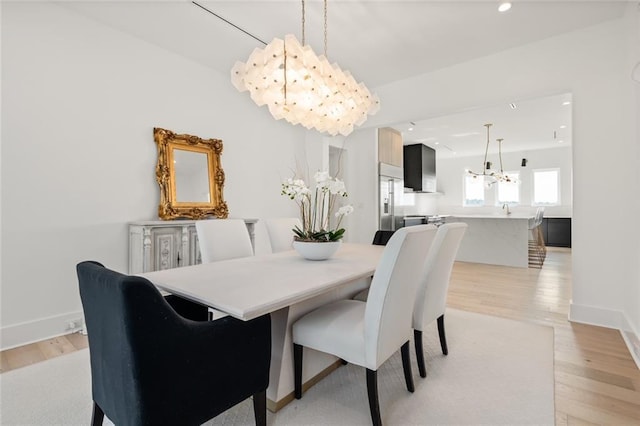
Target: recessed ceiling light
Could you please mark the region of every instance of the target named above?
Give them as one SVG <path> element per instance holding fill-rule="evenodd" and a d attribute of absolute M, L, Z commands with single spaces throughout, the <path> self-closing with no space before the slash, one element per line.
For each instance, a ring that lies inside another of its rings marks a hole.
<path fill-rule="evenodd" d="M 563 129 L 567 127 L 566 125 L 561 125 L 560 128 Z"/>
<path fill-rule="evenodd" d="M 516 109 L 517 107 L 518 106 L 514 103 L 510 103 L 509 106 L 511 109 Z"/>
<path fill-rule="evenodd" d="M 510 2 L 504 2 L 500 4 L 498 10 L 500 12 L 504 12 L 508 11 L 511 7 L 512 6 Z"/>
<path fill-rule="evenodd" d="M 562 143 L 565 141 L 561 140 L 558 140 L 558 143 Z"/>
<path fill-rule="evenodd" d="M 561 104 L 564 106 L 566 106 L 571 104 L 571 103 L 570 101 L 566 101 Z"/>
<path fill-rule="evenodd" d="M 435 145 L 439 145 L 439 142 L 435 142 Z"/>
<path fill-rule="evenodd" d="M 408 131 L 412 131 L 415 129 L 413 127 L 409 127 L 408 130 Z"/>

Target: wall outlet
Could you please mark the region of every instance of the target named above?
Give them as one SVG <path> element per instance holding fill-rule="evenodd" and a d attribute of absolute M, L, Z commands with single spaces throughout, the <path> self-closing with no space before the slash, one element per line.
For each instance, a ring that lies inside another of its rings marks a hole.
<path fill-rule="evenodd" d="M 83 320 L 81 319 L 74 319 L 76 320 L 72 320 L 68 321 L 66 330 L 76 332 L 76 331 L 80 331 L 84 328 L 83 325 Z"/>

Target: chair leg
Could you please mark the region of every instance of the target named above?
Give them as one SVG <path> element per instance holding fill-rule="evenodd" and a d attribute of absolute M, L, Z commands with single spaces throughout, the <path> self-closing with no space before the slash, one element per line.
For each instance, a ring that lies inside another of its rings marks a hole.
<path fill-rule="evenodd" d="M 93 408 L 91 425 L 94 426 L 99 426 L 103 425 L 104 413 L 97 403 L 94 400 L 94 404 Z"/>
<path fill-rule="evenodd" d="M 382 426 L 382 421 L 381 419 L 377 385 L 377 371 L 366 369 L 366 375 L 367 387 L 370 410 L 371 417 L 373 426 Z"/>
<path fill-rule="evenodd" d="M 343 365 L 347 365 L 348 363 L 349 362 L 343 359 L 340 359 L 341 364 Z"/>
<path fill-rule="evenodd" d="M 420 330 L 414 329 L 414 340 L 415 348 L 417 363 L 419 370 L 420 377 L 425 378 L 427 374 L 426 371 L 424 356 L 423 348 L 422 331 Z"/>
<path fill-rule="evenodd" d="M 408 341 L 402 345 L 401 350 L 402 362 L 406 385 L 409 392 L 414 392 L 415 389 L 413 381 L 410 360 L 410 342 Z"/>
<path fill-rule="evenodd" d="M 266 426 L 267 422 L 267 415 L 266 392 L 266 388 L 264 391 L 254 394 L 253 397 L 254 417 L 256 426 Z"/>
<path fill-rule="evenodd" d="M 444 355 L 448 355 L 448 349 L 446 339 L 444 323 L 444 314 L 437 318 L 437 323 L 439 336 L 442 352 Z"/>
<path fill-rule="evenodd" d="M 303 350 L 303 346 L 294 343 L 294 395 L 296 399 L 301 399 L 302 395 L 302 366 Z"/>

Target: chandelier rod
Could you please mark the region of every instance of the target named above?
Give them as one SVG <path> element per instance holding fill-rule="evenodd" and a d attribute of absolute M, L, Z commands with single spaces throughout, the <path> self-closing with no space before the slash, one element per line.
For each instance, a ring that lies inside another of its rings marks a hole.
<path fill-rule="evenodd" d="M 328 60 L 327 51 L 327 0 L 324 0 L 324 55 Z"/>
<path fill-rule="evenodd" d="M 199 7 L 209 13 L 213 15 L 221 20 L 237 29 L 253 38 L 259 42 L 266 46 L 268 44 L 267 43 L 259 38 L 238 26 L 229 21 L 223 17 L 219 15 L 207 8 L 203 6 L 195 1 L 192 1 L 192 5 L 193 4 Z"/>
<path fill-rule="evenodd" d="M 305 44 L 305 0 L 303 0 L 301 1 L 302 5 L 302 38 L 301 43 L 303 47 Z"/>
<path fill-rule="evenodd" d="M 482 174 L 484 175 L 486 174 L 487 162 L 488 150 L 490 139 L 489 134 L 489 130 L 492 125 L 492 123 L 488 123 L 484 125 L 487 129 L 487 142 L 485 150 L 484 161 L 483 166 L 483 170 Z"/>
<path fill-rule="evenodd" d="M 503 169 L 502 158 L 501 148 L 501 144 L 504 139 L 500 138 L 501 139 L 496 139 L 499 145 L 499 153 L 500 167 L 500 171 L 501 175 L 504 175 Z"/>

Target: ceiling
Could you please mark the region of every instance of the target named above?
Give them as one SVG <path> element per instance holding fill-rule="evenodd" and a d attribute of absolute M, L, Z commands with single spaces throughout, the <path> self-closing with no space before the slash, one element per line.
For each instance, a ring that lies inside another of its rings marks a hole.
<path fill-rule="evenodd" d="M 517 152 L 570 146 L 572 142 L 572 97 L 569 93 L 513 102 L 509 104 L 499 105 L 466 111 L 455 114 L 413 122 L 404 122 L 389 126 L 403 133 L 404 144 L 422 143 L 435 149 L 441 159 L 458 156 L 483 155 L 486 148 L 487 129 L 483 124 L 492 123 L 489 131 L 490 139 L 489 152 L 494 155 L 498 149 L 496 139 L 502 138 L 502 152 Z"/>
<path fill-rule="evenodd" d="M 622 16 L 627 2 L 614 0 L 593 1 L 551 1 L 545 0 L 523 1 L 514 0 L 514 6 L 506 13 L 497 12 L 499 1 L 487 0 L 453 1 L 406 1 L 394 0 L 378 1 L 328 0 L 328 58 L 353 74 L 357 80 L 365 82 L 369 88 L 441 68 Z M 255 47 L 262 47 L 261 43 L 189 1 L 148 0 L 144 1 L 75 1 L 57 2 L 82 14 L 226 74 L 237 60 L 245 61 Z M 301 0 L 269 1 L 265 0 L 243 1 L 197 0 L 199 4 L 266 42 L 289 33 L 301 37 Z M 318 0 L 306 0 L 306 40 L 318 54 L 323 53 L 323 2 Z"/>
<path fill-rule="evenodd" d="M 350 72 L 375 92 L 375 87 L 533 42 L 623 16 L 628 2 L 613 0 L 565 1 L 549 0 L 513 1 L 513 8 L 504 14 L 496 11 L 500 2 L 495 0 L 443 1 L 365 1 L 329 0 L 328 5 L 328 58 Z M 203 9 L 208 9 L 241 29 L 266 42 L 289 33 L 301 38 L 301 4 L 300 0 L 270 1 L 265 0 L 243 1 L 197 0 L 199 6 L 190 1 L 145 0 L 139 1 L 76 1 L 56 2 L 65 7 L 227 75 L 236 61 L 246 61 L 253 49 L 264 45 L 249 35 Z M 519 102 L 517 110 L 504 110 L 506 105 L 418 123 L 413 134 L 405 133 L 407 142 L 424 140 L 427 145 L 435 138 L 451 149 L 442 150 L 443 155 L 455 151 L 461 156 L 482 153 L 486 139 L 484 123 L 493 122 L 492 137 L 505 137 L 504 148 L 510 150 L 529 142 L 558 144 L 548 138 L 561 122 L 571 125 L 565 113 L 571 108 L 558 109 L 543 100 Z M 306 0 L 306 41 L 320 55 L 323 51 L 323 2 L 318 0 Z M 516 123 L 527 128 L 529 134 L 515 133 Z M 521 118 L 528 111 L 536 114 L 537 118 Z M 398 123 L 398 129 L 406 131 L 405 123 Z M 466 137 L 451 135 L 469 133 Z M 566 142 L 570 143 L 570 130 Z M 561 115 L 552 116 L 555 110 Z"/>

